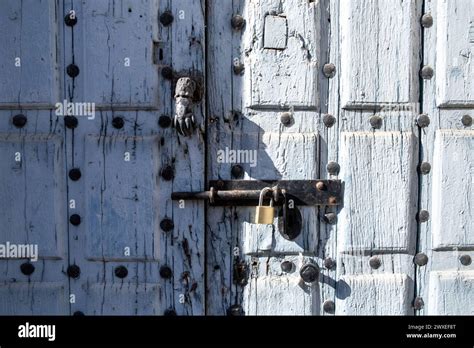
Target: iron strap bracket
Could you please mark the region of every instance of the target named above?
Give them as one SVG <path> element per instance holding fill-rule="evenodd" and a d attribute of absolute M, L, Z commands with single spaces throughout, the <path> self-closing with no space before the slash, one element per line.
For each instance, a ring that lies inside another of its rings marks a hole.
<path fill-rule="evenodd" d="M 282 191 L 283 190 L 286 196 L 286 200 L 293 200 L 295 205 L 304 206 L 337 206 L 342 204 L 342 182 L 338 180 L 260 180 L 213 180 L 209 182 L 209 190 L 198 192 L 175 192 L 170 196 L 174 200 L 194 200 L 198 199 L 209 200 L 210 206 L 257 206 L 261 190 L 266 187 L 271 187 L 273 190 L 266 195 L 266 199 L 273 198 L 275 206 L 282 205 L 284 201 Z"/>

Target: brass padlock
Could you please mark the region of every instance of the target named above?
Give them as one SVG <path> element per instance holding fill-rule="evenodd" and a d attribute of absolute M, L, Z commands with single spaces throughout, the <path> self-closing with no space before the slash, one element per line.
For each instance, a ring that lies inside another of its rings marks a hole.
<path fill-rule="evenodd" d="M 274 216 L 273 197 L 270 201 L 270 206 L 263 206 L 263 200 L 264 196 L 267 192 L 273 190 L 269 187 L 265 187 L 260 193 L 259 201 L 259 205 L 256 208 L 255 223 L 258 224 L 273 224 Z"/>

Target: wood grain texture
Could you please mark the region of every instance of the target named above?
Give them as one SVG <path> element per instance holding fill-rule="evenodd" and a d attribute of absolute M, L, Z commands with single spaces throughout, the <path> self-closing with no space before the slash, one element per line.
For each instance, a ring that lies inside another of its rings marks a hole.
<path fill-rule="evenodd" d="M 408 1 L 396 0 L 383 0 L 369 1 L 358 0 L 345 2 L 341 7 L 340 20 L 341 70 L 342 78 L 345 83 L 341 85 L 342 108 L 372 108 L 376 105 L 394 103 L 404 103 L 417 102 L 418 96 L 419 37 L 420 33 L 418 18 L 420 2 L 415 0 Z"/>
<path fill-rule="evenodd" d="M 472 303 L 472 299 L 474 296 L 474 271 L 452 271 L 433 271 L 430 273 L 429 288 L 429 298 L 427 312 L 428 315 L 474 315 L 474 310 Z"/>
<path fill-rule="evenodd" d="M 436 62 L 436 74 L 439 74 L 436 83 L 437 88 L 436 92 L 437 102 L 439 107 L 462 108 L 474 108 L 474 65 L 472 59 L 474 44 L 474 23 L 473 25 L 474 7 L 471 0 L 456 0 L 452 1 L 440 0 L 435 3 L 437 3 L 437 22 L 436 34 L 437 38 L 436 45 L 438 51 Z"/>

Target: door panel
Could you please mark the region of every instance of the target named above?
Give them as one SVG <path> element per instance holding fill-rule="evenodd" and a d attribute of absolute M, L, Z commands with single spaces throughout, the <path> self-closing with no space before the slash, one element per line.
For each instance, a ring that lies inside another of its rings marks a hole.
<path fill-rule="evenodd" d="M 474 4 L 470 1 L 450 1 L 439 0 L 426 3 L 425 12 L 430 13 L 434 20 L 433 26 L 424 29 L 424 65 L 434 68 L 433 78 L 423 80 L 423 110 L 430 118 L 430 124 L 421 133 L 421 160 L 431 165 L 430 172 L 421 176 L 421 208 L 429 212 L 430 219 L 420 225 L 419 244 L 419 253 L 424 253 L 428 258 L 427 265 L 417 265 L 417 297 L 424 299 L 425 308 L 420 309 L 419 313 L 431 315 L 456 314 L 472 314 L 474 310 L 472 299 L 473 280 L 472 273 L 473 266 L 471 260 L 473 256 L 474 245 L 473 204 L 472 185 L 474 176 L 473 153 L 474 135 L 472 128 L 473 106 L 473 65 L 469 57 L 473 48 L 472 26 L 474 10 Z"/>

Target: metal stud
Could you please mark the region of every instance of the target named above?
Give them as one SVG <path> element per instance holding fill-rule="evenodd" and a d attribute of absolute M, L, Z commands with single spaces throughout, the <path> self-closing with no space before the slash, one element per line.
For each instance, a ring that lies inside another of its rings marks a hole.
<path fill-rule="evenodd" d="M 334 64 L 332 63 L 328 63 L 323 66 L 323 71 L 324 75 L 328 78 L 331 78 L 335 76 L 336 68 Z"/>
<path fill-rule="evenodd" d="M 340 169 L 340 167 L 338 163 L 333 161 L 327 163 L 326 168 L 329 174 L 333 175 L 337 175 L 339 173 Z"/>
<path fill-rule="evenodd" d="M 369 260 L 369 264 L 372 269 L 376 269 L 380 268 L 381 264 L 381 260 L 377 257 L 376 256 L 372 256 Z"/>
<path fill-rule="evenodd" d="M 316 184 L 316 189 L 319 191 L 323 191 L 327 189 L 327 188 L 326 184 L 322 181 L 318 181 Z"/>
<path fill-rule="evenodd" d="M 70 27 L 72 27 L 77 24 L 77 17 L 75 13 L 75 12 L 72 11 L 66 15 L 64 19 L 65 24 Z"/>
<path fill-rule="evenodd" d="M 35 271 L 35 269 L 34 265 L 28 262 L 27 262 L 20 265 L 20 269 L 23 274 L 29 276 Z"/>
<path fill-rule="evenodd" d="M 326 127 L 330 128 L 336 123 L 336 119 L 333 115 L 329 114 L 325 114 L 323 117 L 323 122 Z"/>
<path fill-rule="evenodd" d="M 463 125 L 463 126 L 468 127 L 472 126 L 472 117 L 469 115 L 463 115 L 461 121 Z"/>
<path fill-rule="evenodd" d="M 245 65 L 241 62 L 240 62 L 233 65 L 233 71 L 235 75 L 242 75 L 245 69 Z"/>
<path fill-rule="evenodd" d="M 227 313 L 228 316 L 243 316 L 244 314 L 244 312 L 242 306 L 235 304 L 228 308 Z"/>
<path fill-rule="evenodd" d="M 122 279 L 128 276 L 128 271 L 126 267 L 122 265 L 117 267 L 116 267 L 114 271 L 115 276 Z"/>
<path fill-rule="evenodd" d="M 329 257 L 324 260 L 324 267 L 329 270 L 333 269 L 336 265 L 335 259 L 334 261 L 333 259 Z"/>
<path fill-rule="evenodd" d="M 162 77 L 168 80 L 169 80 L 173 79 L 174 73 L 172 68 L 168 66 L 161 68 L 161 73 Z"/>
<path fill-rule="evenodd" d="M 112 120 L 112 126 L 117 129 L 122 129 L 124 125 L 124 121 L 122 117 L 114 117 Z"/>
<path fill-rule="evenodd" d="M 431 79 L 433 77 L 434 73 L 434 72 L 433 68 L 427 65 L 428 66 L 425 66 L 421 69 L 420 74 L 423 79 Z"/>
<path fill-rule="evenodd" d="M 415 255 L 414 259 L 414 263 L 419 266 L 425 266 L 428 262 L 428 257 L 426 254 L 422 253 L 419 253 Z"/>
<path fill-rule="evenodd" d="M 173 220 L 172 220 L 168 218 L 164 218 L 160 223 L 160 228 L 165 232 L 169 232 L 173 230 L 174 228 L 174 224 Z"/>
<path fill-rule="evenodd" d="M 430 163 L 426 162 L 422 162 L 419 167 L 419 169 L 420 173 L 424 175 L 429 174 L 431 170 L 431 166 Z"/>
<path fill-rule="evenodd" d="M 74 215 L 71 215 L 69 220 L 72 225 L 76 226 L 80 225 L 81 221 L 81 219 L 80 215 L 76 214 L 72 214 Z"/>
<path fill-rule="evenodd" d="M 82 174 L 81 173 L 80 169 L 76 168 L 74 168 L 69 171 L 69 178 L 73 181 L 78 181 L 80 179 Z"/>
<path fill-rule="evenodd" d="M 287 273 L 291 272 L 294 266 L 293 262 L 289 261 L 283 261 L 280 266 L 281 266 L 281 270 L 286 273 Z"/>
<path fill-rule="evenodd" d="M 160 115 L 158 122 L 159 126 L 163 128 L 167 128 L 170 127 L 172 121 L 170 117 L 166 115 L 162 115 L 161 117 Z"/>
<path fill-rule="evenodd" d="M 424 302 L 422 298 L 420 297 L 416 297 L 413 302 L 413 306 L 415 310 L 419 310 L 423 308 L 424 306 Z"/>
<path fill-rule="evenodd" d="M 245 23 L 245 20 L 241 15 L 237 14 L 238 15 L 234 15 L 231 20 L 231 24 L 232 28 L 236 30 L 240 30 L 244 27 Z"/>
<path fill-rule="evenodd" d="M 322 219 L 324 223 L 333 225 L 336 224 L 337 220 L 337 214 L 333 212 L 329 212 L 324 214 Z"/>
<path fill-rule="evenodd" d="M 244 170 L 242 166 L 238 164 L 236 164 L 232 166 L 231 170 L 231 174 L 233 178 L 238 179 L 242 178 L 244 175 Z"/>
<path fill-rule="evenodd" d="M 25 126 L 27 122 L 27 117 L 22 114 L 17 114 L 19 115 L 15 115 L 12 119 L 12 122 L 15 127 L 20 128 L 24 127 Z"/>
<path fill-rule="evenodd" d="M 417 216 L 418 217 L 418 221 L 421 223 L 427 222 L 429 219 L 430 214 L 429 213 L 427 210 L 420 210 Z"/>
<path fill-rule="evenodd" d="M 75 129 L 78 125 L 78 119 L 74 116 L 65 116 L 64 119 L 65 124 L 67 128 L 71 129 Z"/>
<path fill-rule="evenodd" d="M 174 171 L 173 167 L 168 165 L 169 166 L 165 166 L 161 171 L 161 174 L 162 178 L 166 181 L 170 181 L 174 179 Z"/>
<path fill-rule="evenodd" d="M 417 118 L 416 122 L 417 124 L 420 128 L 424 128 L 430 125 L 430 119 L 428 115 L 426 114 L 420 114 Z"/>
<path fill-rule="evenodd" d="M 73 314 L 73 316 L 85 316 L 85 314 L 81 311 L 75 311 Z"/>
<path fill-rule="evenodd" d="M 281 114 L 280 119 L 281 123 L 286 126 L 291 125 L 293 118 L 291 113 L 289 112 L 285 112 Z"/>
<path fill-rule="evenodd" d="M 471 256 L 466 254 L 462 255 L 461 255 L 459 259 L 462 265 L 465 266 L 469 266 L 472 262 Z"/>
<path fill-rule="evenodd" d="M 382 117 L 378 116 L 379 115 L 375 115 L 371 117 L 370 117 L 369 121 L 373 129 L 380 129 L 382 127 L 383 121 Z"/>
<path fill-rule="evenodd" d="M 170 279 L 172 276 L 172 271 L 170 267 L 168 266 L 162 266 L 159 271 L 160 276 L 165 279 Z"/>
<path fill-rule="evenodd" d="M 74 78 L 78 76 L 80 72 L 79 68 L 78 66 L 74 64 L 71 64 L 67 66 L 67 70 L 66 71 L 68 75 L 72 78 Z"/>
<path fill-rule="evenodd" d="M 335 310 L 335 305 L 334 301 L 330 300 L 326 300 L 323 304 L 323 308 L 324 312 L 332 314 L 334 314 Z"/>
<path fill-rule="evenodd" d="M 174 17 L 170 11 L 166 11 L 162 13 L 159 18 L 160 22 L 163 26 L 168 26 L 173 22 L 174 18 Z"/>
<path fill-rule="evenodd" d="M 433 18 L 431 14 L 429 13 L 427 13 L 423 15 L 421 19 L 421 25 L 426 28 L 430 28 L 433 24 Z"/>
<path fill-rule="evenodd" d="M 305 282 L 310 283 L 317 281 L 319 277 L 319 268 L 318 266 L 314 264 L 308 263 L 301 267 L 300 272 L 301 279 Z"/>
<path fill-rule="evenodd" d="M 79 277 L 81 272 L 80 267 L 76 265 L 72 265 L 67 268 L 67 272 L 68 276 L 75 279 Z"/>

